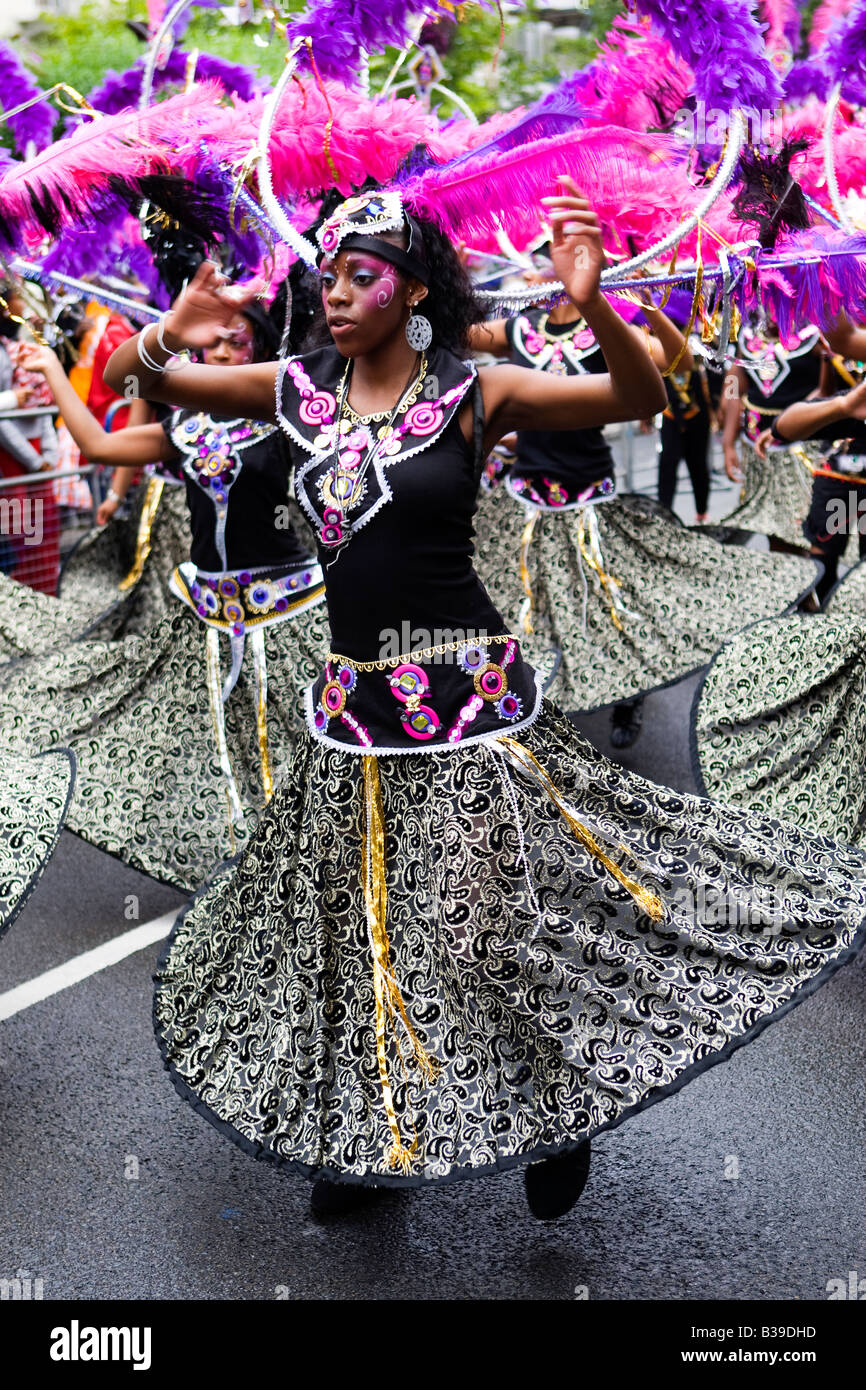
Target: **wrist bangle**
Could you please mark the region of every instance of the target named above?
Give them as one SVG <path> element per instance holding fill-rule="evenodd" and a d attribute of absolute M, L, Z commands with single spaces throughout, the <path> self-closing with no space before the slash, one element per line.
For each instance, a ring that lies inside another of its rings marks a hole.
<path fill-rule="evenodd" d="M 167 310 L 162 313 L 157 322 L 157 331 L 156 340 L 159 347 L 171 357 L 176 355 L 167 346 L 164 341 L 164 335 L 166 320 L 171 310 Z"/>
<path fill-rule="evenodd" d="M 121 495 L 116 492 L 113 488 L 109 488 L 106 494 L 106 501 L 113 501 L 118 504 L 122 503 L 124 499 Z"/>
<path fill-rule="evenodd" d="M 146 347 L 144 340 L 145 335 L 151 325 L 150 325 L 138 334 L 137 341 L 137 352 L 140 360 L 147 369 L 157 374 L 162 374 L 165 370 L 165 364 L 157 362 L 149 353 Z"/>

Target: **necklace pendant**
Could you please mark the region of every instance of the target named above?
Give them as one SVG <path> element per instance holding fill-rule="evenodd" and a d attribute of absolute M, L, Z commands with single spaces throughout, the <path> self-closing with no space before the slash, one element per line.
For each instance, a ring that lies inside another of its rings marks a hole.
<path fill-rule="evenodd" d="M 320 532 L 320 538 L 323 545 L 332 549 L 341 546 L 345 540 L 343 527 L 344 517 L 342 513 L 334 508 L 326 508 L 323 514 L 323 525 Z"/>

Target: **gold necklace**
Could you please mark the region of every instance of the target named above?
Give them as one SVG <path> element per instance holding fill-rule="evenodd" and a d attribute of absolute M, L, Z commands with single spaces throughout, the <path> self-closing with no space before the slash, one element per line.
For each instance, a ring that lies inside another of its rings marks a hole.
<path fill-rule="evenodd" d="M 393 408 L 361 415 L 353 409 L 347 399 L 347 388 L 348 365 L 339 390 L 340 416 L 355 425 L 384 421 L 394 413 Z M 402 413 L 414 405 L 422 389 L 426 376 L 428 363 L 426 353 L 422 351 L 417 380 L 406 396 L 401 397 L 398 401 Z"/>
<path fill-rule="evenodd" d="M 549 318 L 549 312 L 546 311 L 542 316 L 539 322 L 537 331 L 541 333 L 548 341 L 556 343 L 566 341 L 574 336 L 581 328 L 586 326 L 583 317 L 579 315 L 576 321 L 569 328 L 567 333 L 557 334 L 550 332 L 547 326 Z"/>

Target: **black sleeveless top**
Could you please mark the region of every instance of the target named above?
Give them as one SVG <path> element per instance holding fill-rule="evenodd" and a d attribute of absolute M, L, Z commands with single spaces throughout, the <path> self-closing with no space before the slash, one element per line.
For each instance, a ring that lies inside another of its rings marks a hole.
<path fill-rule="evenodd" d="M 566 431 L 525 430 L 517 433 L 517 460 L 512 473 L 525 480 L 544 497 L 551 483 L 560 484 L 569 497 L 602 480 L 614 478 L 614 463 L 611 451 L 602 429 L 596 427 Z M 547 325 L 547 312 L 534 310 L 506 321 L 505 329 L 511 350 L 510 359 L 513 364 L 557 375 L 603 374 L 609 370 L 591 330 L 582 319 L 566 324 Z"/>
<path fill-rule="evenodd" d="M 277 385 L 278 421 L 290 440 L 298 501 L 314 526 L 325 582 L 334 658 L 313 689 L 308 714 L 313 731 L 331 744 L 398 752 L 448 746 L 523 722 L 538 709 L 534 673 L 522 662 L 518 643 L 490 639 L 508 636 L 506 628 L 473 567 L 473 523 L 481 466 L 479 400 L 476 369 L 441 348 L 430 352 L 426 378 L 391 424 L 350 415 L 339 431 L 339 395 L 347 361 L 332 346 L 284 362 Z M 466 442 L 458 420 L 461 407 L 472 397 L 476 406 L 475 440 Z"/>
<path fill-rule="evenodd" d="M 176 452 L 174 459 L 155 466 L 158 474 L 185 485 L 191 525 L 191 560 L 178 566 L 171 576 L 170 589 L 206 623 L 241 641 L 249 630 L 286 620 L 324 599 L 324 587 L 320 568 L 292 527 L 288 514 L 290 463 L 282 436 L 274 426 L 244 419 L 217 420 L 202 412 L 177 411 L 162 425 Z"/>
<path fill-rule="evenodd" d="M 290 462 L 280 433 L 274 426 L 248 420 L 214 419 L 203 412 L 176 411 L 162 426 L 176 451 L 175 460 L 159 465 L 157 471 L 185 484 L 191 524 L 191 560 L 199 570 L 213 573 L 252 567 L 288 567 L 309 561 L 309 553 L 284 516 L 290 481 Z"/>
<path fill-rule="evenodd" d="M 747 392 L 744 404 L 747 434 L 753 438 L 772 424 L 772 419 L 793 403 L 802 400 L 818 387 L 820 378 L 820 359 L 814 350 L 819 341 L 819 330 L 811 327 L 800 332 L 798 344 L 788 348 L 765 337 L 755 329 L 742 328 L 737 343 L 737 358 L 747 376 Z"/>

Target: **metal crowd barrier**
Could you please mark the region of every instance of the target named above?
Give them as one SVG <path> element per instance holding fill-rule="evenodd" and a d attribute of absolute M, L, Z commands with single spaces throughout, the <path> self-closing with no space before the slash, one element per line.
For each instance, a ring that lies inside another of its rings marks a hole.
<path fill-rule="evenodd" d="M 97 507 L 102 498 L 101 475 L 104 471 L 99 465 L 85 464 L 81 466 L 58 468 L 11 476 L 0 476 L 0 572 L 45 594 L 56 594 L 62 559 L 95 523 Z M 58 502 L 54 483 L 71 478 L 87 480 L 91 501 L 88 507 L 65 507 Z M 0 412 L 0 419 L 31 418 L 35 415 L 57 414 L 57 407 L 44 407 Z"/>

